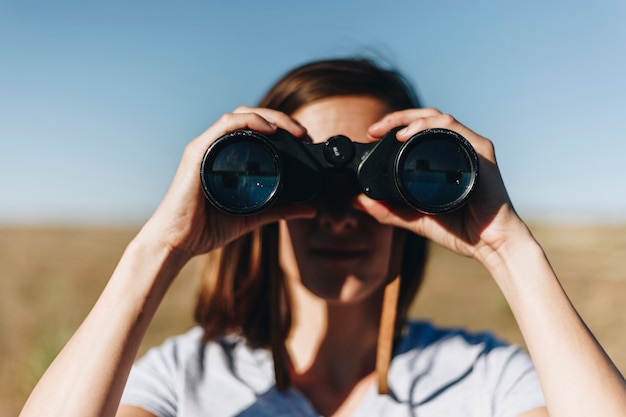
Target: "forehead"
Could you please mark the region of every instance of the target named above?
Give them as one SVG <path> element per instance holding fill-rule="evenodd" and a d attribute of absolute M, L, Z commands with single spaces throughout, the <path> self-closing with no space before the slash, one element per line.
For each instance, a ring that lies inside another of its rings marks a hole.
<path fill-rule="evenodd" d="M 367 131 L 370 126 L 388 113 L 388 106 L 380 100 L 369 96 L 336 96 L 312 102 L 301 107 L 293 113 L 292 117 L 307 128 L 309 135 L 314 142 L 322 142 L 334 135 L 344 135 L 355 141 L 365 141 L 367 137 Z"/>

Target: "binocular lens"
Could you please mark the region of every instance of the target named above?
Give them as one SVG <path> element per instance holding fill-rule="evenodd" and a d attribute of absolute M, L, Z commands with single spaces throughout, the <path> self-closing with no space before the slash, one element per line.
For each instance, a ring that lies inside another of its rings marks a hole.
<path fill-rule="evenodd" d="M 477 168 L 465 145 L 463 138 L 457 139 L 447 134 L 427 138 L 419 139 L 413 147 L 409 142 L 399 157 L 396 167 L 397 172 L 396 176 L 398 188 L 403 196 L 410 204 L 419 209 L 431 213 L 440 213 L 459 206 L 465 201 L 473 187 L 476 177 Z"/>
<path fill-rule="evenodd" d="M 251 213 L 262 209 L 272 201 L 280 183 L 280 172 L 275 153 L 262 144 L 247 140 L 238 140 L 226 144 L 217 152 L 212 153 L 215 157 L 204 162 L 202 179 L 212 202 L 224 210 L 234 214 Z"/>

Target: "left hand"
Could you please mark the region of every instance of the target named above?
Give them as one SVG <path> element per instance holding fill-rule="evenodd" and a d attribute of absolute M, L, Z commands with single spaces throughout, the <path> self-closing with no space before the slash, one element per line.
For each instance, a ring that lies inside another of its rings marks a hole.
<path fill-rule="evenodd" d="M 439 215 L 424 215 L 408 207 L 391 207 L 383 202 L 375 201 L 363 195 L 358 196 L 357 207 L 366 212 L 382 223 L 404 228 L 421 235 L 462 255 L 477 258 L 483 257 L 499 249 L 512 234 L 511 231 L 525 226 L 515 212 L 506 190 L 496 162 L 494 147 L 491 141 L 475 133 L 450 116 L 435 109 L 410 109 L 390 113 L 369 128 L 369 134 L 372 140 L 378 140 L 392 128 L 403 125 L 407 127 L 397 133 L 398 140 L 405 141 L 418 132 L 431 128 L 444 128 L 455 131 L 465 137 L 475 149 L 480 158 L 480 171 L 478 183 L 473 195 L 466 205 L 451 213 Z"/>

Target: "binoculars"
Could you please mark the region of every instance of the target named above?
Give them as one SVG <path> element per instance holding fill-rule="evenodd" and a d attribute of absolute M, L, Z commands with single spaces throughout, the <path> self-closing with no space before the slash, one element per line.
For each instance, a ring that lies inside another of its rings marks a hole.
<path fill-rule="evenodd" d="M 201 163 L 200 176 L 205 197 L 217 208 L 232 215 L 249 215 L 262 211 L 278 201 L 289 202 L 304 202 L 312 200 L 323 192 L 324 185 L 333 180 L 334 175 L 347 172 L 354 176 L 356 190 L 345 190 L 365 194 L 372 199 L 389 202 L 401 202 L 422 213 L 431 214 L 445 213 L 459 208 L 469 199 L 477 181 L 479 164 L 476 152 L 466 139 L 454 131 L 438 128 L 425 130 L 416 134 L 405 142 L 396 140 L 396 132 L 402 127 L 396 127 L 378 141 L 370 143 L 353 142 L 344 135 L 333 136 L 323 143 L 311 144 L 298 139 L 281 129 L 268 136 L 249 130 L 236 130 L 217 139 L 207 150 Z"/>

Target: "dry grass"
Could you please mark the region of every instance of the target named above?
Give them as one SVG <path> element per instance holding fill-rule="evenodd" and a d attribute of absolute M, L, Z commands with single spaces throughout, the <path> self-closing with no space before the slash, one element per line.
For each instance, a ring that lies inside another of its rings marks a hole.
<path fill-rule="evenodd" d="M 135 233 L 135 229 L 17 228 L 2 227 L 0 231 L 0 380 L 0 417 L 16 416 L 27 395 L 47 366 L 78 325 L 96 299 L 126 245 Z M 626 233 L 626 227 L 575 227 L 535 226 L 532 230 L 542 243 L 570 296 L 590 327 L 622 371 L 626 370 Z M 480 266 L 466 259 L 460 258 L 434 246 L 428 268 L 426 282 L 412 311 L 412 315 L 434 319 L 444 325 L 458 325 L 478 330 L 492 329 L 509 341 L 521 343 L 521 339 L 509 309 L 495 285 Z M 142 350 L 161 341 L 168 335 L 183 331 L 191 325 L 191 314 L 196 283 L 193 276 L 195 266 L 192 261 L 173 286 L 150 329 Z"/>

